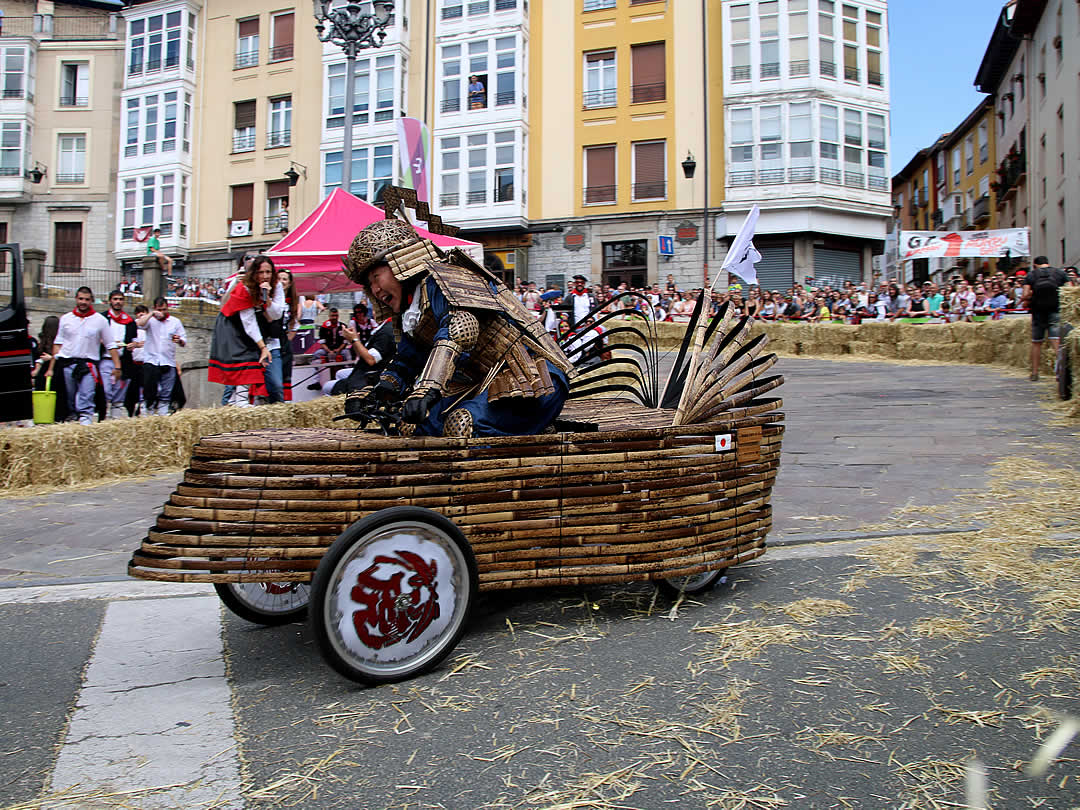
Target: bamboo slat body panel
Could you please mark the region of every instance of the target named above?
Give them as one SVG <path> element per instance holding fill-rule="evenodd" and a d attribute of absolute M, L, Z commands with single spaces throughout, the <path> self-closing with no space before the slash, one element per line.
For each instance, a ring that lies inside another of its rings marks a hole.
<path fill-rule="evenodd" d="M 566 405 L 564 418 L 598 425 L 599 431 L 477 439 L 385 438 L 353 431 L 324 429 L 266 430 L 206 437 L 195 447 L 190 467 L 128 566 L 133 577 L 179 582 L 308 582 L 327 548 L 350 524 L 373 512 L 399 505 L 423 506 L 445 515 L 461 529 L 476 553 L 481 590 L 522 586 L 614 583 L 688 575 L 721 568 L 761 556 L 771 524 L 770 495 L 778 468 L 783 427 L 780 399 L 759 399 L 707 424 L 670 425 L 675 412 L 646 409 L 627 400 L 579 400 Z"/>

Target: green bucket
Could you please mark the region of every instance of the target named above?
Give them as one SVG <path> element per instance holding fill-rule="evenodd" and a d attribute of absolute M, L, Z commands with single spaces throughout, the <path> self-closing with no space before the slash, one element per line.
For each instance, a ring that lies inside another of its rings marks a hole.
<path fill-rule="evenodd" d="M 33 408 L 33 420 L 35 424 L 53 424 L 55 420 L 56 392 L 51 390 L 52 377 L 47 377 L 45 390 L 36 390 L 32 392 Z"/>

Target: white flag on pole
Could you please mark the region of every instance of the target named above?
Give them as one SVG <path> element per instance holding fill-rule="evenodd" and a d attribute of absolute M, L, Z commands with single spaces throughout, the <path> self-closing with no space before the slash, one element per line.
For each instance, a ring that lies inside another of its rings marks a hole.
<path fill-rule="evenodd" d="M 755 204 L 747 215 L 736 235 L 721 266 L 721 270 L 727 270 L 743 279 L 748 284 L 758 284 L 757 276 L 754 264 L 763 258 L 752 242 L 759 214 L 759 207 Z"/>

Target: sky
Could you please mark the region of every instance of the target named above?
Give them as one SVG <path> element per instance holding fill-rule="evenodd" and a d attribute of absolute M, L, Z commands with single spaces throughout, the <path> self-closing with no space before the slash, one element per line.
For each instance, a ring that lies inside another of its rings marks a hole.
<path fill-rule="evenodd" d="M 919 149 L 930 146 L 941 135 L 958 126 L 985 96 L 974 88 L 974 80 L 1005 0 L 890 0 L 889 5 L 891 66 L 891 173 L 898 174 Z"/>

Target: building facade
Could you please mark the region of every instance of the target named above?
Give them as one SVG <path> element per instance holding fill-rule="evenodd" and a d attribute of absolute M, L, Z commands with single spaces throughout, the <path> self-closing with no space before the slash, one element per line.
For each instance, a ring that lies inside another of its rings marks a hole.
<path fill-rule="evenodd" d="M 873 255 L 882 253 L 892 209 L 889 176 L 889 103 L 887 3 L 882 0 L 837 3 L 832 0 L 723 0 L 724 41 L 723 104 L 725 119 L 724 161 L 726 166 L 723 212 L 716 225 L 720 235 L 732 237 L 755 202 L 761 209 L 755 244 L 763 256 L 757 270 L 763 286 L 781 291 L 800 281 L 834 285 L 870 279 Z"/>
<path fill-rule="evenodd" d="M 117 100 L 123 55 L 123 27 L 117 15 L 121 2 L 5 2 L 0 3 L 3 19 L 0 40 L 3 92 L 0 101 L 0 241 L 17 243 L 43 253 L 42 285 L 67 292 L 89 280 L 85 269 L 107 270 L 114 267 L 115 142 L 119 112 Z"/>

